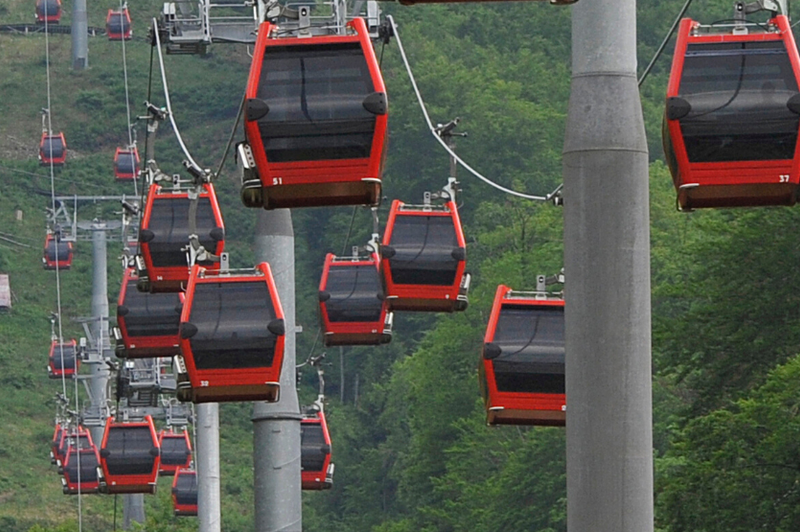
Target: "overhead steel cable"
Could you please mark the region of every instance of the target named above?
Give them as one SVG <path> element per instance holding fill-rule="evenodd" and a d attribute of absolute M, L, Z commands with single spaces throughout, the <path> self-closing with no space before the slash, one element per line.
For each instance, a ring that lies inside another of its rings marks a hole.
<path fill-rule="evenodd" d="M 641 87 L 655 63 L 658 59 L 674 33 L 680 21 L 688 9 L 692 1 L 693 0 L 686 0 L 686 1 L 672 25 L 666 36 L 657 50 L 650 62 L 645 69 L 638 81 L 638 86 Z"/>
<path fill-rule="evenodd" d="M 131 110 L 130 105 L 126 50 L 125 36 L 124 33 L 121 40 L 122 46 L 122 53 L 125 95 L 126 111 L 127 121 L 128 147 L 130 150 L 134 150 L 134 144 L 132 131 Z M 134 194 L 138 196 L 138 176 L 134 176 L 133 182 L 134 188 Z M 127 10 L 127 4 L 122 0 L 120 0 L 120 18 L 125 10 Z M 134 169 L 136 168 L 135 157 L 134 153 L 131 154 L 132 161 L 134 165 Z"/>
<path fill-rule="evenodd" d="M 65 398 L 67 397 L 66 388 L 66 378 L 64 366 L 63 337 L 61 293 L 59 258 L 59 246 L 61 235 L 60 230 L 56 228 L 55 241 L 56 260 L 55 261 L 58 335 L 62 388 L 62 392 Z M 45 119 L 47 126 L 47 136 L 52 135 L 52 108 L 50 62 L 48 21 L 48 17 L 44 16 L 45 21 L 46 88 L 47 106 Z M 55 185 L 53 151 L 52 141 L 48 141 L 47 145 L 51 188 L 51 204 L 52 212 L 56 213 Z M 80 474 L 79 472 L 78 499 L 78 532 L 82 532 L 82 503 L 80 491 Z M 75 400 L 76 412 L 79 411 L 79 401 L 77 393 L 77 376 L 74 377 L 76 388 Z M 76 373 L 78 355 L 73 347 L 73 362 Z M 80 444 L 80 432 L 78 428 L 78 451 Z M 78 458 L 78 470 L 80 470 L 80 458 Z"/>
<path fill-rule="evenodd" d="M 181 148 L 185 156 L 191 165 L 197 170 L 201 170 L 201 168 L 192 157 L 183 140 L 177 125 L 172 111 L 168 85 L 166 77 L 166 73 L 161 48 L 160 38 L 156 19 L 154 17 L 153 22 L 153 31 L 156 48 L 157 48 L 163 89 L 166 103 L 167 112 L 175 134 Z"/>
<path fill-rule="evenodd" d="M 561 189 L 563 185 L 559 185 L 554 191 L 544 196 L 532 195 L 518 192 L 503 186 L 491 180 L 480 173 L 458 156 L 447 144 L 437 132 L 429 116 L 423 99 L 415 79 L 403 46 L 393 17 L 390 14 L 387 19 L 391 25 L 394 37 L 396 38 L 399 50 L 421 110 L 431 133 L 437 141 L 451 157 L 470 173 L 487 184 L 505 193 L 522 198 L 537 201 L 548 201 L 554 198 Z"/>

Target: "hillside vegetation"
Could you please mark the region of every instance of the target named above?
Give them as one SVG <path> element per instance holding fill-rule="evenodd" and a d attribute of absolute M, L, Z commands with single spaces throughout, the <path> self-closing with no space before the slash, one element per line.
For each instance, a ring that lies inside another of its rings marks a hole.
<path fill-rule="evenodd" d="M 563 264 L 561 208 L 514 199 L 489 188 L 460 170 L 462 215 L 473 282 L 468 311 L 454 316 L 397 315 L 393 343 L 379 348 L 328 349 L 326 379 L 336 478 L 331 492 L 304 494 L 304 529 L 309 532 L 563 532 L 567 529 L 564 430 L 485 427 L 477 379 L 480 344 L 495 288 L 500 282 L 519 289 L 533 289 L 537 273 L 555 274 Z M 799 530 L 798 499 L 800 327 L 797 317 L 800 247 L 794 231 L 800 221 L 796 208 L 769 208 L 677 214 L 670 176 L 661 160 L 660 127 L 664 90 L 671 60 L 669 46 L 641 90 L 650 152 L 654 384 L 657 526 L 663 532 Z M 20 244 L 0 239 L 0 272 L 10 274 L 15 306 L 0 319 L 0 531 L 63 532 L 77 530 L 77 499 L 63 496 L 47 454 L 59 381 L 48 381 L 45 371 L 51 313 L 57 310 L 55 275 L 40 268 L 51 180 L 36 159 L 43 107 L 50 107 L 55 131 L 64 130 L 70 152 L 66 167 L 54 174 L 57 194 L 134 194 L 132 186 L 114 184 L 111 163 L 114 149 L 128 141 L 121 44 L 90 37 L 88 71 L 71 71 L 69 35 L 50 35 L 50 104 L 47 92 L 45 35 L 0 35 L 0 234 Z M 469 137 L 458 140 L 458 151 L 482 172 L 507 186 L 542 195 L 559 184 L 570 71 L 570 9 L 534 2 L 464 5 L 382 6 L 395 17 L 433 121 L 444 122 L 458 116 Z M 165 61 L 176 121 L 192 153 L 202 166 L 216 168 L 223 155 L 245 84 L 250 61 L 245 46 L 215 45 L 206 57 L 166 56 Z M 390 99 L 390 140 L 384 194 L 412 203 L 446 183 L 448 160 L 428 134 L 394 42 L 379 52 Z M 349 240 L 352 208 L 294 210 L 298 274 L 298 361 L 309 355 L 317 333 L 316 294 L 324 255 L 366 242 L 372 227 L 368 211 L 357 208 Z M 249 403 L 222 406 L 222 528 L 227 532 L 252 531 L 252 429 Z M 130 5 L 136 39 L 126 44 L 132 116 L 143 114 L 143 100 L 164 105 L 157 66 L 152 72 L 145 22 L 158 13 L 161 3 L 149 0 Z M 252 265 L 255 212 L 242 207 L 231 157 L 217 183 L 234 267 Z M 89 314 L 91 290 L 91 243 L 80 241 L 72 270 L 60 274 L 64 335 L 82 334 L 74 319 Z M 683 0 L 640 0 L 639 65 L 648 64 Z M 156 496 L 146 498 L 149 532 L 197 530 L 195 521 L 171 517 L 168 486 L 164 480 Z M 82 496 L 83 530 L 112 530 L 114 518 L 113 497 Z M 161 126 L 155 156 L 165 172 L 180 172 L 182 156 L 169 125 Z M 0 0 L 0 24 L 31 22 L 34 3 L 28 0 Z M 716 0 L 693 6 L 688 15 L 707 22 L 731 17 L 731 2 Z M 118 241 L 109 242 L 109 299 L 113 307 L 121 273 Z M 115 218 L 116 204 L 82 206 L 81 219 Z M 316 376 L 306 371 L 301 377 L 301 402 L 308 404 L 316 394 Z M 102 27 L 108 5 L 89 4 L 89 25 Z M 71 1 L 64 0 L 64 24 L 70 20 Z M 390 200 L 378 212 L 385 223 Z"/>

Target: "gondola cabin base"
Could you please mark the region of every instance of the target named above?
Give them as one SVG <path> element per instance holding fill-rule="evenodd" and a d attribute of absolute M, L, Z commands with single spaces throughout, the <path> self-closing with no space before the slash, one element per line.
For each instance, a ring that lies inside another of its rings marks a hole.
<path fill-rule="evenodd" d="M 564 299 L 548 299 L 546 294 L 517 293 L 502 284 L 497 290 L 485 336 L 482 361 L 479 367 L 479 377 L 485 404 L 488 424 L 564 426 L 566 418 L 566 406 L 564 360 Z"/>
<path fill-rule="evenodd" d="M 387 126 L 387 108 L 386 91 L 364 19 L 357 18 L 347 23 L 347 35 L 314 36 L 309 38 L 281 37 L 277 27 L 267 22 L 260 25 L 246 92 L 245 129 L 247 144 L 239 148 L 239 163 L 246 169 L 241 198 L 247 207 L 282 208 L 344 205 L 378 205 L 380 199 Z"/>
<path fill-rule="evenodd" d="M 284 315 L 269 265 L 261 262 L 254 270 L 232 273 L 206 270 L 196 265 L 193 269 L 187 289 L 181 319 L 180 332 L 182 357 L 175 357 L 178 365 L 180 398 L 187 398 L 194 402 L 261 401 L 277 401 L 280 388 L 280 375 L 283 359 L 285 339 Z"/>
<path fill-rule="evenodd" d="M 731 31 L 730 24 L 720 29 L 706 27 L 690 19 L 683 19 L 680 24 L 667 93 L 662 139 L 667 160 L 677 193 L 678 206 L 682 211 L 700 208 L 795 205 L 800 187 L 800 94 L 798 88 L 800 77 L 800 58 L 786 16 L 778 15 L 765 25 L 740 26 L 745 31 Z"/>

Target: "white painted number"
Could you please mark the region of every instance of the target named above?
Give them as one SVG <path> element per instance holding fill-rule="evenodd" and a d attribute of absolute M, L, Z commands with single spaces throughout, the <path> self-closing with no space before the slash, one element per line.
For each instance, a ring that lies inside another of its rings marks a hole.
<path fill-rule="evenodd" d="M 789 181 L 790 176 L 787 174 L 781 174 L 783 175 L 779 175 L 779 182 L 782 183 L 788 183 Z"/>
<path fill-rule="evenodd" d="M 203 387 L 208 387 L 209 385 L 209 381 L 203 380 L 200 381 L 200 386 Z"/>
<path fill-rule="evenodd" d="M 273 178 L 273 185 L 281 185 L 282 183 L 282 178 L 278 177 L 279 178 Z"/>

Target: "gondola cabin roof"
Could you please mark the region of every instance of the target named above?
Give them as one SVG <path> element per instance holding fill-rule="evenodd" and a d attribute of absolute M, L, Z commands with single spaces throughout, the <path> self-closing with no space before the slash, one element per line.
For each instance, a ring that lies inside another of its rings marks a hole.
<path fill-rule="evenodd" d="M 159 474 L 162 476 L 171 476 L 175 474 L 178 469 L 187 468 L 191 465 L 192 457 L 192 449 L 189 436 L 186 430 L 177 433 L 164 430 L 159 433 L 159 446 L 161 450 L 161 458 Z"/>
<path fill-rule="evenodd" d="M 485 336 L 480 376 L 488 424 L 545 425 L 563 426 L 565 422 L 566 408 L 564 361 L 564 299 L 549 299 L 545 293 L 513 292 L 506 286 L 500 285 L 497 290 Z"/>
<path fill-rule="evenodd" d="M 280 388 L 280 374 L 284 355 L 285 333 L 284 316 L 271 270 L 267 263 L 260 263 L 252 271 L 222 272 L 195 266 L 187 287 L 180 328 L 182 358 L 189 380 L 183 387 L 193 402 L 262 401 L 277 401 Z"/>
<path fill-rule="evenodd" d="M 39 149 L 39 157 L 40 165 L 45 166 L 63 166 L 66 161 L 67 149 L 64 133 L 60 132 L 55 134 L 49 134 L 44 132 L 41 137 Z"/>
<path fill-rule="evenodd" d="M 198 509 L 197 505 L 198 501 L 198 495 L 197 476 L 196 471 L 189 469 L 179 469 L 174 476 L 172 487 L 172 496 L 174 516 L 196 516 Z"/>
<path fill-rule="evenodd" d="M 249 207 L 284 208 L 340 205 L 378 205 L 380 198 L 387 125 L 387 108 L 386 91 L 364 19 L 357 18 L 347 23 L 347 34 L 304 37 L 281 37 L 278 27 L 266 22 L 259 27 L 246 93 L 245 131 L 258 177 L 243 188 L 242 200 Z"/>
<path fill-rule="evenodd" d="M 67 451 L 63 469 L 62 485 L 63 493 L 68 495 L 87 494 L 97 493 L 99 489 L 99 479 L 97 470 L 100 462 L 98 451 L 93 443 L 87 448 L 78 450 L 77 447 L 70 446 Z"/>
<path fill-rule="evenodd" d="M 788 19 L 780 14 L 765 25 L 748 25 L 745 32 L 733 32 L 729 25 L 721 29 L 703 26 L 689 18 L 681 20 L 667 92 L 662 139 L 667 160 L 678 195 L 678 204 L 681 209 L 775 205 L 794 205 L 800 181 L 800 152 L 798 148 L 800 125 L 800 60 Z"/>
<path fill-rule="evenodd" d="M 374 252 L 366 256 L 338 257 L 327 253 L 319 289 L 320 314 L 323 331 L 323 338 L 325 346 L 346 345 L 378 345 L 391 342 L 392 313 L 388 311 L 379 271 L 379 258 Z"/>
<path fill-rule="evenodd" d="M 381 265 L 386 288 L 387 302 L 391 310 L 408 311 L 433 311 L 448 312 L 466 310 L 469 275 L 465 272 L 466 264 L 466 245 L 456 204 L 451 200 L 442 205 L 407 205 L 396 199 L 392 205 L 381 248 Z"/>
<path fill-rule="evenodd" d="M 62 11 L 61 6 L 61 0 L 36 0 L 35 8 L 36 22 L 40 24 L 59 24 Z"/>
<path fill-rule="evenodd" d="M 73 248 L 72 243 L 67 241 L 58 239 L 54 233 L 47 233 L 42 258 L 44 270 L 67 270 L 71 268 L 73 256 Z"/>
<path fill-rule="evenodd" d="M 301 462 L 302 490 L 323 490 L 332 488 L 333 465 L 331 461 L 331 440 L 324 412 L 319 411 L 315 413 L 304 416 L 301 422 Z"/>
<path fill-rule="evenodd" d="M 136 147 L 124 149 L 118 147 L 115 152 L 114 159 L 114 173 L 116 181 L 128 181 L 136 179 L 138 175 L 140 167 L 140 158 Z"/>
<path fill-rule="evenodd" d="M 112 417 L 107 420 L 103 440 L 100 451 L 100 458 L 102 475 L 100 483 L 101 492 L 110 494 L 123 493 L 155 493 L 160 461 L 160 456 L 156 431 L 151 417 L 146 415 L 143 421 L 133 422 L 118 422 Z"/>
<path fill-rule="evenodd" d="M 141 292 L 136 289 L 138 278 L 133 268 L 127 270 L 124 276 L 118 300 L 117 313 L 118 334 L 117 355 L 124 358 L 145 358 L 174 356 L 180 353 L 178 330 L 180 321 L 181 303 L 179 296 L 174 293 L 157 293 Z"/>
<path fill-rule="evenodd" d="M 48 358 L 48 376 L 52 379 L 59 379 L 63 377 L 71 377 L 77 373 L 80 367 L 81 360 L 78 354 L 77 342 L 73 339 L 62 343 L 55 339 L 51 343 Z"/>
<path fill-rule="evenodd" d="M 190 201 L 188 191 L 173 190 L 156 185 L 152 185 L 149 190 L 139 234 L 140 251 L 144 260 L 150 292 L 178 292 L 185 288 L 189 278 L 189 269 L 186 252 L 182 250 L 189 244 L 189 217 Z M 213 185 L 205 183 L 197 201 L 196 228 L 199 242 L 208 252 L 218 256 L 224 251 L 224 224 Z M 204 261 L 199 264 L 210 270 L 219 269 L 219 262 Z"/>
<path fill-rule="evenodd" d="M 120 10 L 109 9 L 106 20 L 106 32 L 109 40 L 115 41 L 128 40 L 132 38 L 132 27 L 130 15 L 126 6 Z"/>

